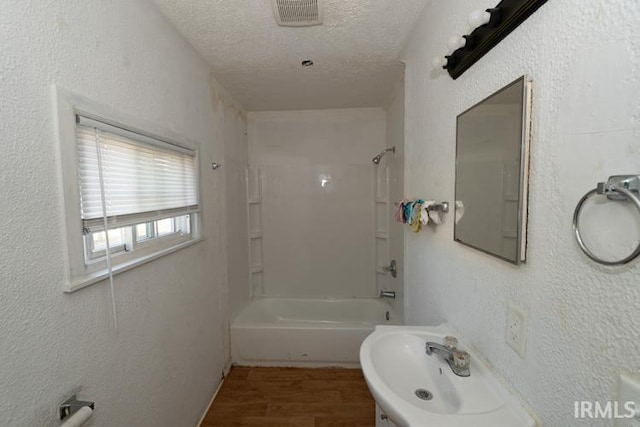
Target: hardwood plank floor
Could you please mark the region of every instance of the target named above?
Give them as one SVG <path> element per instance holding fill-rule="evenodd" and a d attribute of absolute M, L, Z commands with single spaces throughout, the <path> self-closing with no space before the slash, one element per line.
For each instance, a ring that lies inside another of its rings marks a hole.
<path fill-rule="evenodd" d="M 243 426 L 266 427 L 373 427 L 375 423 L 375 403 L 367 387 L 361 371 L 357 369 L 258 368 L 234 367 L 226 379 L 203 422 L 202 427 L 230 427 Z"/>

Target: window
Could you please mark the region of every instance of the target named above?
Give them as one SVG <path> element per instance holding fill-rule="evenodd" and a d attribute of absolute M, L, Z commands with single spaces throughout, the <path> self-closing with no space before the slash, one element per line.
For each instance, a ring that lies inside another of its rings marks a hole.
<path fill-rule="evenodd" d="M 103 279 L 106 273 L 107 243 L 112 267 L 116 272 L 168 253 L 199 240 L 199 219 L 198 162 L 196 150 L 83 113 L 77 113 L 75 117 L 75 183 L 76 189 L 71 193 L 79 203 L 78 233 L 69 233 L 71 241 L 76 234 L 82 240 L 83 254 L 74 254 L 70 247 L 70 255 L 81 258 L 71 260 L 71 281 L 82 282 L 71 285 L 69 291 Z M 70 171 L 64 171 L 65 185 L 69 185 Z M 83 265 L 82 274 L 77 272 L 79 264 Z"/>
<path fill-rule="evenodd" d="M 104 260 L 108 241 L 110 254 L 114 259 L 114 265 L 122 255 L 166 248 L 193 239 L 193 221 L 198 211 L 197 168 L 195 151 L 81 115 L 76 115 L 76 136 L 80 201 L 85 251 L 85 264 L 89 265 Z"/>

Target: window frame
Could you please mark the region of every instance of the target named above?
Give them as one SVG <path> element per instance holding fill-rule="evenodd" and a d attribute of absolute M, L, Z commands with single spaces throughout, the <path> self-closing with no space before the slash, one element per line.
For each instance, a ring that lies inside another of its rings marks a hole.
<path fill-rule="evenodd" d="M 93 235 L 95 233 L 87 233 L 84 235 L 85 245 L 85 265 L 97 262 L 106 256 L 106 248 L 98 251 L 95 250 Z M 125 236 L 123 244 L 111 247 L 111 256 L 115 256 L 120 253 L 128 251 L 127 247 L 130 242 L 130 236 Z"/>
<path fill-rule="evenodd" d="M 54 85 L 52 87 L 59 149 L 57 150 L 60 181 L 62 192 L 61 206 L 64 212 L 64 229 L 62 241 L 66 249 L 65 264 L 66 277 L 62 285 L 63 292 L 72 292 L 109 278 L 105 258 L 90 259 L 87 255 L 87 240 L 83 229 L 80 206 L 80 195 L 77 174 L 76 123 L 77 114 L 108 124 L 145 137 L 155 139 L 195 153 L 196 171 L 196 188 L 198 204 L 198 211 L 188 213 L 190 220 L 190 236 L 188 237 L 179 232 L 153 238 L 147 241 L 135 242 L 135 224 L 131 224 L 132 234 L 127 237 L 127 243 L 137 248 L 131 251 L 119 251 L 112 254 L 112 271 L 115 275 L 197 243 L 204 241 L 202 224 L 203 206 L 201 180 L 201 162 L 198 142 L 156 125 L 123 115 L 111 108 L 72 93 Z M 143 218 L 150 222 L 168 218 L 167 215 L 157 218 Z"/>
<path fill-rule="evenodd" d="M 195 218 L 194 214 L 188 214 L 153 220 L 127 226 L 117 227 L 124 229 L 125 236 L 123 244 L 111 247 L 112 264 L 117 265 L 126 261 L 142 257 L 150 253 L 161 251 L 166 248 L 174 245 L 189 241 L 194 239 L 193 231 Z M 103 230 L 98 230 L 93 233 L 89 232 L 84 235 L 85 259 L 85 267 L 88 272 L 95 271 L 106 268 L 106 250 L 93 251 L 93 234 L 103 232 Z M 161 235 L 156 233 L 152 236 L 138 242 L 136 227 L 142 225 L 147 227 L 160 221 L 166 220 L 169 219 L 173 221 L 175 231 Z M 185 233 L 177 229 L 176 223 L 179 219 L 188 215 L 190 233 Z"/>

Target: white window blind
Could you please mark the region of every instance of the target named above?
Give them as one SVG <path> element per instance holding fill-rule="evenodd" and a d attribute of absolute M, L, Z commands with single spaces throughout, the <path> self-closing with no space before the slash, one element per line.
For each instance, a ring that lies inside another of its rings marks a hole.
<path fill-rule="evenodd" d="M 86 117 L 78 115 L 76 131 L 78 171 L 81 205 L 81 215 L 84 228 L 93 231 L 104 228 L 98 161 L 101 161 L 108 228 L 137 224 L 146 221 L 189 214 L 199 211 L 197 185 L 197 160 L 195 151 L 157 139 L 147 135 L 118 127 Z M 100 149 L 100 157 L 96 150 Z"/>

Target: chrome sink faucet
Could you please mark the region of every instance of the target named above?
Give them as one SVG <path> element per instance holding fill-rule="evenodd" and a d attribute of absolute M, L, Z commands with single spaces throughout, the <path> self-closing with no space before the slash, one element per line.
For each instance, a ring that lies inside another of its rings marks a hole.
<path fill-rule="evenodd" d="M 444 340 L 444 344 L 440 344 L 433 342 L 427 342 L 425 346 L 427 355 L 433 355 L 434 353 L 444 359 L 450 367 L 455 375 L 462 377 L 470 377 L 470 371 L 469 367 L 470 363 L 470 357 L 469 353 L 457 349 L 457 338 L 447 336 Z"/>

